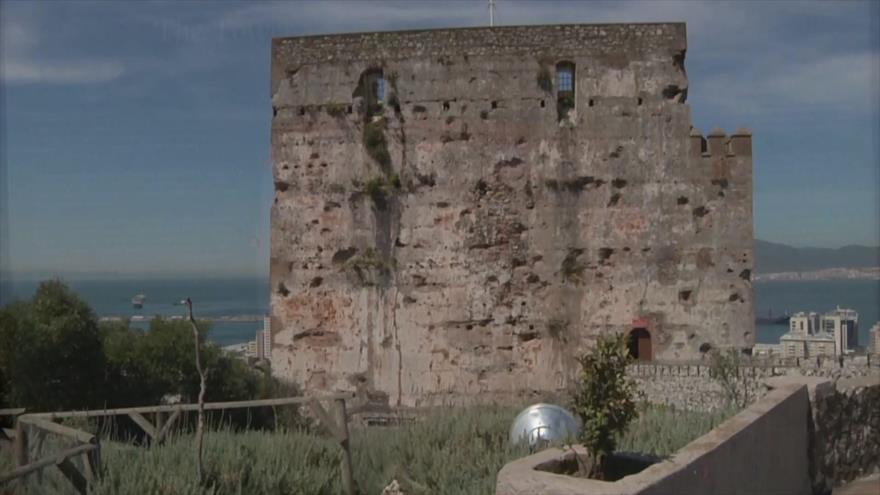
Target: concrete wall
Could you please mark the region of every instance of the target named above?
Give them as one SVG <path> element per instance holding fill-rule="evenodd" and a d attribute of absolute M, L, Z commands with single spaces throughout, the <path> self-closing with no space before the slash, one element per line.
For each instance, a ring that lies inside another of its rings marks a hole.
<path fill-rule="evenodd" d="M 694 359 L 702 345 L 748 347 L 753 343 L 751 138 L 746 131 L 729 136 L 716 129 L 705 139 L 691 125 L 684 62 L 686 39 L 684 24 L 625 24 L 457 29 L 275 39 L 272 46 L 272 157 L 276 192 L 272 212 L 271 256 L 273 371 L 311 391 L 351 390 L 376 407 L 418 406 L 527 395 L 569 387 L 577 369 L 575 359 L 602 333 L 648 327 L 655 358 Z M 576 110 L 559 119 L 555 89 L 539 82 L 562 60 L 576 64 Z M 380 69 L 385 73 L 388 105 L 377 115 L 368 115 L 358 85 L 365 71 Z M 363 146 L 366 124 L 382 126 L 389 159 L 376 160 Z"/>
<path fill-rule="evenodd" d="M 763 398 L 707 434 L 695 440 L 668 459 L 652 466 L 638 474 L 626 477 L 616 482 L 605 482 L 564 476 L 536 470 L 539 466 L 566 455 L 562 450 L 552 449 L 509 463 L 499 472 L 496 490 L 497 495 L 521 495 L 538 493 L 558 495 L 589 494 L 593 495 L 654 494 L 691 494 L 700 495 L 709 493 L 744 494 L 766 493 L 795 495 L 811 493 L 808 452 L 808 423 L 809 399 L 806 385 L 798 384 L 784 386 L 769 393 Z"/>

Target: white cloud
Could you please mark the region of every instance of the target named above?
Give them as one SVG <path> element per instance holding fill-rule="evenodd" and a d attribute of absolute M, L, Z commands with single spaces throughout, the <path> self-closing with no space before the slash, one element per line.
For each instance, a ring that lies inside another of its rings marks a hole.
<path fill-rule="evenodd" d="M 83 84 L 102 83 L 116 79 L 124 73 L 125 67 L 120 62 L 104 60 L 76 59 L 52 60 L 40 54 L 41 38 L 38 30 L 22 19 L 11 20 L 4 16 L 0 32 L 0 81 L 7 84 Z"/>
<path fill-rule="evenodd" d="M 100 83 L 115 80 L 125 72 L 122 64 L 114 62 L 98 61 L 83 61 L 58 63 L 34 59 L 26 60 L 11 59 L 4 60 L 0 68 L 0 76 L 5 83 L 12 84 L 44 83 L 49 84 L 81 84 Z"/>

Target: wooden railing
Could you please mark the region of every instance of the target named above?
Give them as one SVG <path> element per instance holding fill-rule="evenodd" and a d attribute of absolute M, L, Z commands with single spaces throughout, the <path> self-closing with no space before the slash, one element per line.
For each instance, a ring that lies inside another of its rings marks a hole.
<path fill-rule="evenodd" d="M 119 416 L 129 416 L 154 442 L 161 443 L 183 412 L 199 410 L 199 404 L 178 404 L 171 405 L 93 410 L 34 413 L 26 413 L 22 410 L 13 410 L 17 418 L 14 438 L 15 469 L 0 476 L 0 484 L 24 477 L 36 471 L 55 465 L 81 494 L 86 494 L 89 484 L 100 478 L 100 440 L 90 433 L 56 423 L 55 420 L 70 418 L 89 418 Z M 355 494 L 347 414 L 345 401 L 355 397 L 350 392 L 313 397 L 294 397 L 260 400 L 204 403 L 203 410 L 220 410 L 275 406 L 308 405 L 321 424 L 338 442 L 343 451 L 341 466 L 342 485 L 344 493 L 351 495 Z M 29 458 L 29 427 L 75 440 L 77 445 L 58 454 L 31 462 Z M 85 454 L 84 473 L 80 473 L 70 459 Z M 333 415 L 322 405 L 322 401 L 335 405 Z M 144 414 L 153 414 L 155 418 L 153 423 Z"/>

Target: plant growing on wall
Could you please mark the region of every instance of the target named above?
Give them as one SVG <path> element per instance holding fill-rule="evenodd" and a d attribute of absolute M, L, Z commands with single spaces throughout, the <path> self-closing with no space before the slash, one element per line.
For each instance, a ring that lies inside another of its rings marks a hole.
<path fill-rule="evenodd" d="M 742 367 L 747 364 L 745 358 L 739 350 L 734 349 L 719 350 L 715 349 L 710 352 L 709 373 L 710 377 L 718 383 L 721 387 L 729 407 L 743 408 L 750 402 L 751 396 L 750 391 L 754 377 L 742 372 Z"/>
<path fill-rule="evenodd" d="M 600 336 L 594 347 L 586 354 L 579 359 L 581 370 L 578 390 L 574 398 L 574 411 L 580 418 L 583 425 L 578 439 L 588 451 L 588 458 L 578 458 L 581 474 L 601 480 L 604 476 L 604 462 L 607 456 L 614 452 L 619 437 L 637 416 L 637 408 L 635 400 L 636 390 L 635 384 L 626 374 L 626 368 L 631 359 L 628 352 L 626 335 L 622 334 L 606 334 Z"/>
<path fill-rule="evenodd" d="M 364 125 L 362 137 L 363 144 L 368 155 L 378 163 L 382 168 L 387 170 L 391 164 L 391 158 L 388 149 L 385 135 L 386 123 L 384 119 L 380 119 L 370 122 Z"/>
<path fill-rule="evenodd" d="M 553 87 L 552 82 L 552 78 L 550 72 L 547 67 L 542 66 L 539 70 L 536 78 L 538 87 L 542 90 L 548 93 L 552 92 Z"/>
<path fill-rule="evenodd" d="M 583 249 L 570 248 L 566 256 L 562 261 L 560 269 L 563 280 L 570 281 L 581 280 L 583 276 L 583 273 L 587 266 L 583 261 L 579 260 L 579 258 L 583 253 Z"/>

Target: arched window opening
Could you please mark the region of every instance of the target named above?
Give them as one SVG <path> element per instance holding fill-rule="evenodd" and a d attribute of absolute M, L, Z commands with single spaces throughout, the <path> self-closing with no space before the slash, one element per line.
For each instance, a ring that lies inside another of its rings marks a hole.
<path fill-rule="evenodd" d="M 639 361 L 652 361 L 652 346 L 650 333 L 644 328 L 635 328 L 629 333 L 628 340 L 628 349 L 630 357 Z"/>
<path fill-rule="evenodd" d="M 370 68 L 363 72 L 360 77 L 358 85 L 352 96 L 363 98 L 367 119 L 381 112 L 385 99 L 385 89 L 386 84 L 382 68 Z"/>
<path fill-rule="evenodd" d="M 561 120 L 567 117 L 569 112 L 575 108 L 576 75 L 574 62 L 560 62 L 556 65 L 557 101 L 558 119 Z"/>

